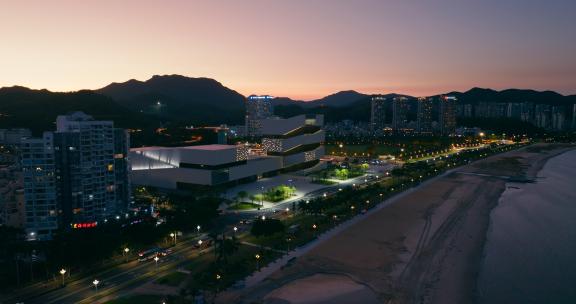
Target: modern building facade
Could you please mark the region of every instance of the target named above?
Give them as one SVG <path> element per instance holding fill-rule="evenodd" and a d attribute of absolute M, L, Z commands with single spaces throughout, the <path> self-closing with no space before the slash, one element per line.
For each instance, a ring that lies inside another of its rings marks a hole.
<path fill-rule="evenodd" d="M 283 168 L 289 168 L 296 165 L 303 165 L 318 161 L 320 157 L 324 155 L 324 148 L 325 134 L 322 128 L 324 124 L 323 115 L 308 116 L 300 115 L 286 119 L 267 119 L 262 121 L 262 130 L 263 134 L 262 145 L 268 156 L 278 156 L 282 157 L 282 164 Z"/>
<path fill-rule="evenodd" d="M 444 136 L 449 136 L 454 134 L 456 126 L 456 103 L 457 99 L 453 96 L 440 96 L 439 105 L 439 115 L 440 133 Z"/>
<path fill-rule="evenodd" d="M 131 163 L 131 181 L 135 184 L 175 190 L 184 190 L 192 186 L 214 186 L 254 179 L 264 174 L 277 170 L 281 168 L 281 159 L 270 157 L 249 157 L 246 145 L 221 145 L 209 145 L 178 147 L 148 147 L 132 149 L 130 153 Z"/>
<path fill-rule="evenodd" d="M 382 131 L 386 126 L 386 106 L 387 98 L 381 95 L 375 95 L 371 97 L 371 115 L 370 126 L 372 131 Z"/>
<path fill-rule="evenodd" d="M 71 114 L 58 116 L 56 132 L 45 132 L 42 139 L 27 139 L 23 141 L 23 153 L 22 160 L 25 182 L 24 189 L 27 215 L 30 211 L 32 218 L 26 228 L 29 234 L 50 235 L 53 231 L 55 226 L 60 228 L 71 227 L 94 227 L 98 222 L 124 213 L 130 201 L 130 184 L 128 178 L 128 155 L 129 139 L 126 130 L 115 129 L 112 121 L 99 121 L 79 111 Z M 43 201 L 50 205 L 50 212 L 54 211 L 53 206 L 57 207 L 56 214 L 48 213 L 57 219 L 57 225 L 51 220 L 50 230 L 34 223 L 42 222 L 45 208 L 40 206 Z M 39 188 L 46 188 L 45 193 L 53 194 L 54 202 L 40 196 L 40 204 L 36 193 Z M 42 144 L 44 148 L 45 153 L 36 153 Z M 37 169 L 37 165 L 45 162 L 46 168 Z"/>
<path fill-rule="evenodd" d="M 246 131 L 246 135 L 249 137 L 258 137 L 262 135 L 262 130 L 261 121 L 268 118 L 272 117 L 273 113 L 273 108 L 272 101 L 274 97 L 267 95 L 252 95 L 247 97 L 246 102 L 246 115 L 245 119 Z"/>
<path fill-rule="evenodd" d="M 433 130 L 432 125 L 432 111 L 433 105 L 432 98 L 420 97 L 417 102 L 418 102 L 417 109 L 417 132 L 421 135 L 432 135 Z"/>
<path fill-rule="evenodd" d="M 131 180 L 133 184 L 172 190 L 185 190 L 197 186 L 223 186 L 253 181 L 263 176 L 273 175 L 296 167 L 301 164 L 305 165 L 317 162 L 324 153 L 323 143 L 324 139 L 324 132 L 321 128 L 323 124 L 322 115 L 311 118 L 302 115 L 287 119 L 265 119 L 260 122 L 264 136 L 262 143 L 264 153 L 250 154 L 246 145 L 222 145 L 218 144 L 197 146 L 175 147 L 148 147 L 131 149 L 130 153 L 131 167 Z"/>

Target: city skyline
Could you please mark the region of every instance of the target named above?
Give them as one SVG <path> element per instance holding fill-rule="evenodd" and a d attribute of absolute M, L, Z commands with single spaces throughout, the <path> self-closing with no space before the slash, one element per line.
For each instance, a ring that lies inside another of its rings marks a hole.
<path fill-rule="evenodd" d="M 213 78 L 246 96 L 252 94 L 268 94 L 306 100 L 316 99 L 341 90 L 354 90 L 368 94 L 391 92 L 416 96 L 436 95 L 453 91 L 464 91 L 474 87 L 489 87 L 494 89 L 519 88 L 556 91 L 566 95 L 575 94 L 576 66 L 570 55 L 576 51 L 576 37 L 574 32 L 576 4 L 566 1 L 543 3 L 532 1 L 489 1 L 471 4 L 445 0 L 424 4 L 374 1 L 350 2 L 346 1 L 284 2 L 270 1 L 230 2 L 223 6 L 215 3 L 175 1 L 168 5 L 127 1 L 121 3 L 103 2 L 89 5 L 67 1 L 55 1 L 48 3 L 19 2 L 5 5 L 0 13 L 0 32 L 5 43 L 0 62 L 3 72 L 0 76 L 0 86 L 20 85 L 38 89 L 65 91 L 100 88 L 112 82 L 121 82 L 131 79 L 145 80 L 156 74 L 180 74 L 188 76 Z"/>

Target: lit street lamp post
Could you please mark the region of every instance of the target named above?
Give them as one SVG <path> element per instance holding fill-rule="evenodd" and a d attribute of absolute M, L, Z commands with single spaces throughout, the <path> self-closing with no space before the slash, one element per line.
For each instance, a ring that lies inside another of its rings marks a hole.
<path fill-rule="evenodd" d="M 199 235 L 201 227 L 199 224 L 196 228 L 197 230 L 197 235 Z"/>
<path fill-rule="evenodd" d="M 262 257 L 258 254 L 255 255 L 256 263 L 257 271 L 259 271 L 259 259 Z"/>
<path fill-rule="evenodd" d="M 263 207 L 264 189 L 264 186 L 261 187 L 262 192 L 261 190 L 261 197 L 260 195 L 261 201 L 261 206 Z"/>
<path fill-rule="evenodd" d="M 154 258 L 156 270 L 158 268 L 158 264 L 159 258 L 160 257 L 156 256 Z"/>
<path fill-rule="evenodd" d="M 65 286 L 65 275 L 66 271 L 63 267 L 59 272 L 62 276 L 62 286 Z"/>
<path fill-rule="evenodd" d="M 128 260 L 127 256 L 130 250 L 128 247 L 125 247 L 123 251 L 123 254 L 125 258 L 125 262 L 126 261 Z"/>
<path fill-rule="evenodd" d="M 176 245 L 177 241 L 177 234 L 173 232 L 174 233 L 170 233 L 170 237 L 172 238 L 174 242 L 174 246 Z"/>
<path fill-rule="evenodd" d="M 313 235 L 316 236 L 317 225 L 315 224 L 313 224 L 312 227 L 313 231 Z"/>
<path fill-rule="evenodd" d="M 95 287 L 95 290 L 97 293 L 98 289 L 98 285 L 100 282 L 100 281 L 96 279 L 92 282 Z"/>

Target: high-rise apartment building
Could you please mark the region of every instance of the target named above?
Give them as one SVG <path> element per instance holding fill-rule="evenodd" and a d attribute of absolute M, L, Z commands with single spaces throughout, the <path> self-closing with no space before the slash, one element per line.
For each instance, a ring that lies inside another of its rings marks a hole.
<path fill-rule="evenodd" d="M 393 103 L 392 107 L 393 109 L 392 126 L 393 132 L 397 134 L 402 133 L 408 126 L 408 120 L 407 116 L 409 108 L 408 99 L 405 97 L 399 96 L 393 98 Z"/>
<path fill-rule="evenodd" d="M 382 131 L 386 127 L 385 123 L 386 115 L 386 104 L 387 98 L 381 95 L 375 95 L 371 97 L 371 127 L 372 131 Z"/>
<path fill-rule="evenodd" d="M 119 129 L 115 129 L 112 121 L 99 121 L 81 112 L 76 112 L 68 115 L 58 116 L 57 121 L 57 129 L 55 133 L 46 132 L 43 138 L 46 147 L 51 147 L 51 154 L 23 154 L 23 167 L 26 173 L 33 169 L 33 165 L 41 161 L 45 161 L 53 165 L 42 174 L 50 175 L 55 179 L 51 190 L 55 195 L 56 204 L 58 208 L 58 227 L 88 227 L 95 226 L 98 222 L 111 217 L 123 214 L 130 200 L 130 185 L 128 179 L 128 150 L 129 146 L 127 131 Z M 33 190 L 41 186 L 40 181 L 32 180 L 29 187 L 25 186 L 26 210 L 36 210 L 38 205 L 31 196 Z M 39 139 L 26 139 L 24 143 L 24 150 L 33 148 L 37 149 Z M 34 233 L 43 233 L 33 225 L 26 228 Z"/>
<path fill-rule="evenodd" d="M 456 117 L 455 112 L 457 99 L 453 96 L 441 96 L 439 102 L 439 118 L 440 130 L 442 135 L 447 136 L 454 134 L 456 126 Z"/>
<path fill-rule="evenodd" d="M 553 106 L 551 110 L 551 127 L 552 129 L 557 131 L 561 131 L 566 129 L 566 125 L 565 108 L 561 106 Z"/>
<path fill-rule="evenodd" d="M 422 98 L 418 98 L 417 113 L 417 132 L 422 135 L 431 135 L 433 130 L 432 129 L 432 109 L 433 103 L 431 98 L 420 97 Z"/>
<path fill-rule="evenodd" d="M 522 110 L 523 104 L 521 103 L 508 103 L 507 106 L 506 117 L 509 118 L 517 119 L 521 119 L 522 115 Z"/>
<path fill-rule="evenodd" d="M 57 202 L 54 148 L 53 132 L 45 132 L 41 138 L 30 138 L 22 139 L 21 144 L 21 160 L 22 164 L 25 207 L 24 206 L 25 218 L 25 229 L 27 234 L 27 238 L 31 240 L 39 240 L 50 239 L 54 231 L 58 229 L 58 206 Z"/>
<path fill-rule="evenodd" d="M 274 97 L 267 95 L 252 95 L 247 97 L 246 104 L 246 115 L 245 119 L 246 127 L 246 135 L 249 137 L 257 137 L 262 135 L 262 129 L 261 120 L 269 118 L 273 116 L 273 110 L 272 101 Z"/>
<path fill-rule="evenodd" d="M 552 120 L 551 110 L 551 106 L 546 104 L 536 104 L 534 110 L 534 123 L 537 127 L 545 129 L 549 129 L 550 128 L 552 124 L 551 120 Z"/>

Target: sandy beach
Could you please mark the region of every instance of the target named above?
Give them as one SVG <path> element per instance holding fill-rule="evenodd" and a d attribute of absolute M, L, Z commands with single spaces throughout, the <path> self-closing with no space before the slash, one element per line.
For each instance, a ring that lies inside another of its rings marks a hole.
<path fill-rule="evenodd" d="M 483 248 L 490 219 L 490 212 L 496 205 L 506 186 L 506 178 L 519 176 L 534 177 L 548 159 L 572 148 L 558 145 L 537 145 L 495 156 L 461 167 L 446 175 L 421 186 L 415 191 L 399 198 L 394 203 L 371 214 L 340 233 L 323 242 L 300 258 L 292 265 L 274 273 L 266 280 L 256 286 L 240 291 L 223 293 L 220 298 L 222 303 L 435 303 L 474 303 L 476 296 L 476 281 L 482 259 Z"/>

